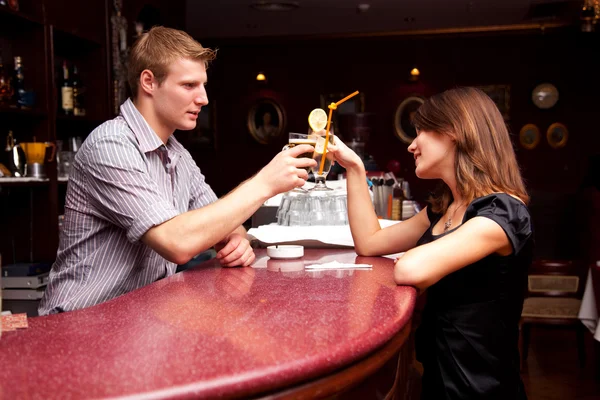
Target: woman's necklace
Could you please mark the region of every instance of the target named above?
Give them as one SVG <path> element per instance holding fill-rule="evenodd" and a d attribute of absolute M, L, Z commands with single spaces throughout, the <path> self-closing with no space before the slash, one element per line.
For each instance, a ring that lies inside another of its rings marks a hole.
<path fill-rule="evenodd" d="M 444 224 L 444 232 L 446 232 L 451 228 L 452 224 L 452 220 L 454 217 L 458 209 L 459 209 L 465 205 L 466 204 L 462 204 L 455 208 L 455 209 L 453 213 L 449 216 L 447 220 Z"/>

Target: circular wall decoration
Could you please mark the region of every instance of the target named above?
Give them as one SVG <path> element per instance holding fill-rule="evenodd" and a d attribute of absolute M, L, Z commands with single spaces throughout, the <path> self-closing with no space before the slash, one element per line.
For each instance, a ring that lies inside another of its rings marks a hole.
<path fill-rule="evenodd" d="M 542 83 L 534 88 L 532 92 L 532 101 L 538 108 L 543 109 L 549 109 L 555 105 L 559 98 L 559 93 L 557 89 L 553 84 L 547 83 Z"/>
<path fill-rule="evenodd" d="M 540 140 L 540 132 L 537 126 L 533 124 L 526 124 L 521 128 L 519 136 L 520 143 L 523 148 L 530 150 L 535 148 L 539 144 Z"/>
<path fill-rule="evenodd" d="M 256 141 L 262 144 L 268 144 L 276 140 L 282 134 L 285 124 L 285 114 L 282 107 L 276 102 L 270 99 L 259 99 L 252 107 L 249 111 L 247 118 L 247 125 L 250 133 Z"/>
<path fill-rule="evenodd" d="M 568 140 L 569 135 L 568 130 L 564 124 L 560 123 L 553 123 L 548 129 L 546 134 L 547 140 L 550 146 L 556 149 L 561 148 L 565 146 Z"/>
<path fill-rule="evenodd" d="M 415 96 L 411 96 L 402 101 L 395 112 L 394 121 L 395 132 L 399 139 L 406 143 L 410 144 L 416 137 L 416 130 L 412 124 L 413 117 L 418 108 L 426 101 L 421 97 Z"/>

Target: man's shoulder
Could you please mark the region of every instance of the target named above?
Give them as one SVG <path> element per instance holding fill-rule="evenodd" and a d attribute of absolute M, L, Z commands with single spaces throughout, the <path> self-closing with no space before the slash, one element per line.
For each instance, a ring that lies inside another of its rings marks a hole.
<path fill-rule="evenodd" d="M 126 141 L 135 141 L 135 135 L 123 117 L 117 116 L 116 118 L 106 121 L 97 127 L 91 132 L 86 141 L 90 147 L 95 146 L 100 141 L 114 139 Z"/>

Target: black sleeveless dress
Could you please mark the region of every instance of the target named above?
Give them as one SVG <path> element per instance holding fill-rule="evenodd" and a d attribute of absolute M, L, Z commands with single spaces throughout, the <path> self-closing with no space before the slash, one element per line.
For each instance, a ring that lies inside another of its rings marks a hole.
<path fill-rule="evenodd" d="M 518 324 L 522 310 L 528 268 L 532 261 L 533 245 L 533 229 L 528 209 L 523 203 L 504 193 L 499 193 L 478 198 L 470 203 L 464 215 L 463 222 L 478 216 L 489 218 L 498 223 L 504 230 L 513 248 L 513 253 L 508 256 L 491 255 L 448 275 L 427 289 L 427 301 L 423 314 L 422 322 L 416 332 L 416 346 L 417 358 L 424 366 L 422 399 L 432 400 L 459 399 L 479 399 L 518 400 L 527 399 L 520 376 L 518 345 Z M 431 230 L 443 215 L 431 213 L 428 206 L 428 216 L 431 223 L 430 227 L 418 241 L 418 245 L 429 243 L 452 232 L 452 230 L 440 235 L 433 235 Z"/>

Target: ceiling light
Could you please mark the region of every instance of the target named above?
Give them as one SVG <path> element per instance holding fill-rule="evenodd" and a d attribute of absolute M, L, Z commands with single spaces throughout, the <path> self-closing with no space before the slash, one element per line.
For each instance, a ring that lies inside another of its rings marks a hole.
<path fill-rule="evenodd" d="M 263 74 L 265 73 L 259 72 L 256 77 L 256 80 L 259 81 L 266 81 L 266 76 Z"/>
<path fill-rule="evenodd" d="M 289 11 L 299 8 L 299 3 L 294 1 L 275 1 L 265 0 L 263 1 L 257 1 L 251 4 L 250 7 L 255 10 L 260 11 L 272 11 L 276 12 Z"/>
<path fill-rule="evenodd" d="M 419 69 L 415 67 L 411 69 L 410 74 L 410 80 L 412 81 L 416 81 L 419 79 L 420 73 Z"/>

